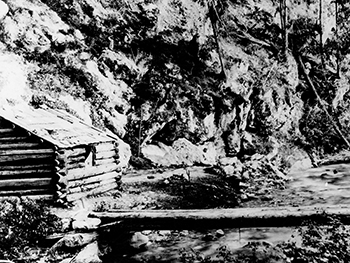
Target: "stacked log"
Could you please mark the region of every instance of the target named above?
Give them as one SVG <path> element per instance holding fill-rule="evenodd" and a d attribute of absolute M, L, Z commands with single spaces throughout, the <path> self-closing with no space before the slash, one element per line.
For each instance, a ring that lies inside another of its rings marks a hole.
<path fill-rule="evenodd" d="M 18 127 L 3 120 L 0 123 L 0 196 L 23 195 L 49 195 L 53 193 L 52 180 L 52 176 L 54 169 L 53 157 L 54 151 L 50 144 L 40 141 L 37 137 Z"/>
<path fill-rule="evenodd" d="M 112 141 L 108 142 L 101 142 L 101 143 L 88 146 L 84 146 L 61 150 L 61 151 L 58 155 L 60 159 L 65 159 L 66 172 L 64 176 L 57 176 L 60 178 L 64 177 L 64 180 L 66 184 L 65 193 L 65 200 L 61 200 L 60 202 L 71 202 L 86 197 L 103 193 L 118 187 L 121 176 L 121 171 L 119 165 L 118 144 Z M 90 157 L 93 160 L 89 160 Z"/>
<path fill-rule="evenodd" d="M 118 145 L 114 140 L 90 143 L 91 145 L 84 144 L 80 145 L 75 144 L 66 148 L 59 147 L 52 141 L 46 141 L 34 134 L 20 127 L 14 125 L 8 121 L 0 118 L 0 196 L 19 195 L 53 195 L 59 204 L 67 204 L 72 201 L 85 197 L 102 193 L 117 188 L 121 178 L 119 165 Z"/>
<path fill-rule="evenodd" d="M 55 199 L 58 203 L 63 205 L 67 203 L 67 194 L 68 182 L 66 178 L 67 172 L 68 161 L 64 151 L 60 151 L 56 148 L 55 155 L 55 186 L 56 194 Z"/>

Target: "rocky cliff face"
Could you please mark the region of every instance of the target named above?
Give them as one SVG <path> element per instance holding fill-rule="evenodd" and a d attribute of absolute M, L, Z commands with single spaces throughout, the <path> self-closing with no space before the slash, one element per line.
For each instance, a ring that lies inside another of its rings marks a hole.
<path fill-rule="evenodd" d="M 95 125 L 112 131 L 125 141 L 125 165 L 130 155 L 129 144 L 134 157 L 143 156 L 157 164 L 168 166 L 172 165 L 215 164 L 224 157 L 238 157 L 242 159 L 255 154 L 263 154 L 274 160 L 278 166 L 288 167 L 299 158 L 305 158 L 306 154 L 299 151 L 296 158 L 289 158 L 296 148 L 295 143 L 303 140 L 300 124 L 305 116 L 305 93 L 306 87 L 302 83 L 293 49 L 282 59 L 280 21 L 277 2 L 256 0 L 240 1 L 214 1 L 182 0 L 145 1 L 71 0 L 51 1 L 53 0 L 4 1 L 9 10 L 2 13 L 0 44 L 0 98 L 2 105 L 8 104 L 17 107 L 23 103 L 38 106 L 45 104 L 57 108 L 62 108 Z M 317 2 L 289 3 L 291 27 L 298 24 L 298 34 L 290 37 L 299 38 L 305 30 L 301 26 L 303 19 L 311 19 L 310 25 L 314 25 L 317 18 Z M 333 25 L 331 4 L 326 4 L 324 23 Z M 344 102 L 344 91 L 337 93 L 337 106 Z M 324 30 L 324 40 L 332 38 L 332 32 Z M 342 83 L 349 84 L 344 78 Z"/>

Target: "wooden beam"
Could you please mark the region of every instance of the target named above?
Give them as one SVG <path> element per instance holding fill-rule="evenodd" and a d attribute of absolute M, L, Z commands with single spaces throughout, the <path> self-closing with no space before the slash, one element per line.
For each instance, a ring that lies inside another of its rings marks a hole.
<path fill-rule="evenodd" d="M 95 160 L 95 164 L 96 166 L 103 165 L 107 165 L 113 163 L 119 164 L 120 161 L 115 159 L 114 157 L 110 157 L 112 158 L 103 159 Z"/>
<path fill-rule="evenodd" d="M 106 173 L 114 172 L 115 171 L 119 171 L 119 166 L 115 163 L 108 163 L 110 164 L 96 166 L 92 166 L 80 168 L 72 169 L 67 171 L 67 176 L 68 180 L 72 181 L 90 177 Z"/>
<path fill-rule="evenodd" d="M 118 156 L 118 153 L 114 150 L 109 151 L 97 152 L 96 153 L 96 158 L 97 160 L 102 159 L 107 159 L 113 157 Z"/>
<path fill-rule="evenodd" d="M 32 155 L 43 154 L 47 154 L 51 153 L 52 154 L 54 153 L 53 149 L 24 149 L 20 150 L 0 150 L 0 156 L 4 156 L 19 155 Z"/>
<path fill-rule="evenodd" d="M 0 134 L 9 133 L 15 132 L 14 131 L 14 129 L 10 128 L 0 128 Z"/>
<path fill-rule="evenodd" d="M 82 186 L 93 183 L 102 183 L 110 179 L 115 179 L 120 180 L 120 176 L 121 177 L 117 172 L 113 171 L 112 172 L 99 174 L 100 175 L 93 176 L 86 178 L 82 178 L 78 180 L 74 181 L 69 181 L 68 188 L 73 188 L 78 186 Z"/>
<path fill-rule="evenodd" d="M 85 185 L 81 185 L 71 188 L 71 187 L 67 190 L 68 194 L 80 193 L 89 191 L 100 187 L 101 186 L 106 185 L 113 184 L 117 181 L 114 178 L 106 180 L 101 183 L 102 182 L 95 182 Z"/>
<path fill-rule="evenodd" d="M 53 173 L 53 170 L 51 169 L 38 169 L 28 170 L 24 170 L 18 169 L 20 170 L 6 170 L 0 171 L 0 179 L 1 181 L 1 176 L 18 175 L 26 174 L 27 175 L 33 174 L 39 176 L 40 174 L 44 174 Z"/>
<path fill-rule="evenodd" d="M 30 138 L 26 137 L 22 136 L 24 137 L 0 137 L 0 142 L 2 143 L 13 142 L 24 141 L 28 141 L 28 139 Z"/>
<path fill-rule="evenodd" d="M 78 147 L 76 148 L 72 148 L 64 150 L 64 155 L 66 155 L 68 157 L 78 156 L 82 156 L 83 154 L 83 157 L 86 153 L 86 148 L 84 147 Z"/>
<path fill-rule="evenodd" d="M 12 189 L 35 188 L 33 189 L 46 187 L 49 188 L 51 187 L 52 178 L 32 178 L 28 179 L 23 178 L 19 179 L 0 180 L 0 189 L 4 189 L 8 188 Z"/>
<path fill-rule="evenodd" d="M 80 199 L 86 197 L 94 196 L 95 195 L 104 193 L 117 188 L 118 187 L 118 183 L 116 182 L 107 182 L 107 184 L 103 184 L 89 191 L 84 192 L 80 193 L 70 194 L 67 195 L 67 201 L 72 202 L 70 201 L 75 201 Z"/>
<path fill-rule="evenodd" d="M 20 142 L 22 143 L 14 143 L 0 144 L 0 150 L 9 149 L 9 150 L 24 149 L 36 148 L 40 146 L 42 147 L 42 145 L 38 143 Z"/>
<path fill-rule="evenodd" d="M 25 165 L 4 165 L 4 164 L 0 166 L 0 172 L 2 171 L 13 170 L 17 170 L 21 169 L 23 171 L 27 170 L 44 169 L 49 169 L 52 171 L 54 168 L 55 167 L 51 164 L 47 164 L 43 163 L 45 164 L 41 164 Z"/>
<path fill-rule="evenodd" d="M 42 198 L 48 199 L 52 199 L 53 197 L 53 190 L 51 189 L 32 189 L 28 190 L 0 190 L 0 196 L 5 199 L 6 197 L 15 196 L 19 196 L 32 197 L 36 199 L 44 199 Z"/>
<path fill-rule="evenodd" d="M 40 154 L 22 155 L 7 155 L 9 156 L 4 155 L 0 155 L 0 163 L 8 163 L 20 161 L 32 161 L 30 160 L 36 161 L 44 159 L 52 159 L 52 164 L 53 162 L 53 154 L 46 153 L 48 154 Z"/>
<path fill-rule="evenodd" d="M 109 142 L 107 143 L 103 143 L 95 145 L 96 152 L 111 151 L 115 150 L 116 148 L 116 147 L 113 142 Z"/>
<path fill-rule="evenodd" d="M 345 224 L 350 224 L 350 205 L 337 205 L 335 206 L 312 206 L 290 207 L 272 207 L 250 208 L 222 209 L 184 210 L 111 210 L 108 212 L 96 212 L 90 213 L 90 217 L 100 218 L 104 224 L 115 221 L 120 221 L 120 226 L 134 230 L 151 229 L 165 229 L 169 230 L 176 229 L 203 229 L 232 228 L 255 227 L 284 227 L 299 226 L 306 220 L 311 220 L 323 224 L 330 224 L 329 216 L 338 218 Z"/>

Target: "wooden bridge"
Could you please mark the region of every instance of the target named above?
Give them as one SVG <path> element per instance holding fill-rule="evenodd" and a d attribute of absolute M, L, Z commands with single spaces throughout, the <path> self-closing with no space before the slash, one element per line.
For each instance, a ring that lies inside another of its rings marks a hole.
<path fill-rule="evenodd" d="M 324 206 L 281 207 L 242 208 L 226 209 L 209 209 L 187 210 L 111 210 L 107 212 L 96 212 L 90 213 L 90 217 L 100 218 L 102 222 L 100 228 L 111 227 L 120 227 L 124 229 L 137 230 L 146 230 L 151 229 L 158 230 L 162 229 L 166 230 L 203 229 L 236 228 L 263 227 L 286 227 L 299 226 L 308 220 L 312 220 L 313 222 L 326 225 L 334 223 L 334 219 L 338 219 L 343 224 L 350 225 L 350 205 Z"/>

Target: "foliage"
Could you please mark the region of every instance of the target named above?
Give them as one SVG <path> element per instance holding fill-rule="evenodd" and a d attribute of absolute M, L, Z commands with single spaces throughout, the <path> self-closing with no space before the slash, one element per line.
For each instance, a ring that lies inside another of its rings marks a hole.
<path fill-rule="evenodd" d="M 304 116 L 300 123 L 300 129 L 302 133 L 305 137 L 307 141 L 307 145 L 303 145 L 316 150 L 319 154 L 328 153 L 333 153 L 339 151 L 343 146 L 344 148 L 344 143 L 337 133 L 335 131 L 327 115 L 316 105 L 310 109 Z"/>
<path fill-rule="evenodd" d="M 281 245 L 286 255 L 291 259 L 291 263 L 332 262 L 349 262 L 350 258 L 350 232 L 348 228 L 342 224 L 335 218 L 330 218 L 331 224 L 330 226 L 320 226 L 308 221 L 306 228 L 302 226 L 299 230 L 302 242 L 301 246 L 298 246 L 294 243 L 286 243 Z"/>
<path fill-rule="evenodd" d="M 39 201 L 34 201 L 29 199 L 14 198 L 10 199 L 7 199 L 0 202 L 0 257 L 2 258 L 13 259 L 21 257 L 24 253 L 27 247 L 36 247 L 42 239 L 60 229 L 60 224 L 58 218 L 50 213 L 45 204 Z"/>
<path fill-rule="evenodd" d="M 303 226 L 299 228 L 299 235 L 301 239 L 301 244 L 297 244 L 294 240 L 274 245 L 264 242 L 250 242 L 241 249 L 233 251 L 224 246 L 219 248 L 215 254 L 206 257 L 198 251 L 191 249 L 182 249 L 180 252 L 180 261 L 186 263 L 199 262 L 203 263 L 216 262 L 229 262 L 233 263 L 244 262 L 266 263 L 271 262 L 309 263 L 328 262 L 349 262 L 350 258 L 350 233 L 349 228 L 343 225 L 335 218 L 325 219 L 330 221 L 330 225 L 326 226 L 319 225 L 312 222 L 308 222 Z"/>

